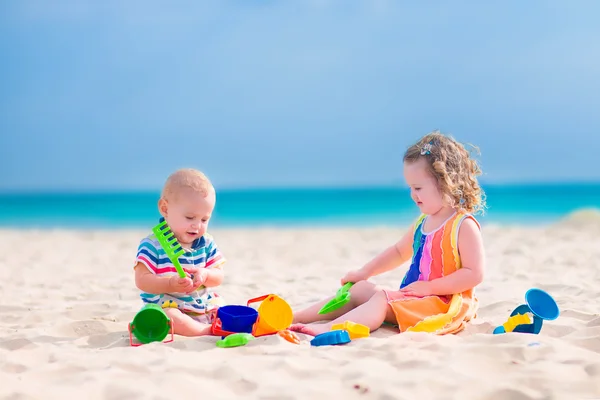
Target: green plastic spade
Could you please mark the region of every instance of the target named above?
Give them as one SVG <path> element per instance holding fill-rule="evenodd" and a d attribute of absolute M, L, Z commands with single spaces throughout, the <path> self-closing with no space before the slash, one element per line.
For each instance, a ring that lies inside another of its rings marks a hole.
<path fill-rule="evenodd" d="M 254 336 L 248 333 L 235 333 L 225 337 L 225 338 L 218 341 L 216 343 L 217 346 L 222 348 L 235 347 L 246 345 L 249 341 L 254 339 Z"/>
<path fill-rule="evenodd" d="M 348 282 L 341 287 L 336 293 L 335 297 L 323 306 L 317 314 L 326 314 L 336 310 L 344 306 L 350 301 L 351 295 L 349 291 L 351 287 L 352 287 L 354 283 Z"/>

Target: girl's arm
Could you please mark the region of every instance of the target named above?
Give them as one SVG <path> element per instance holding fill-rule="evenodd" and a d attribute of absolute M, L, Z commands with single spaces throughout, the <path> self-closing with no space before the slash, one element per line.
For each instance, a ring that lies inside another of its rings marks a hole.
<path fill-rule="evenodd" d="M 444 277 L 430 281 L 430 290 L 432 295 L 448 295 L 463 292 L 473 288 L 482 282 L 484 276 L 485 256 L 482 237 L 480 230 L 475 221 L 469 218 L 461 224 L 458 235 L 458 249 L 462 265 L 462 268 Z"/>
<path fill-rule="evenodd" d="M 361 268 L 360 271 L 365 274 L 367 278 L 378 275 L 396 268 L 411 258 L 413 253 L 413 228 L 411 227 L 399 241 L 385 250 Z"/>

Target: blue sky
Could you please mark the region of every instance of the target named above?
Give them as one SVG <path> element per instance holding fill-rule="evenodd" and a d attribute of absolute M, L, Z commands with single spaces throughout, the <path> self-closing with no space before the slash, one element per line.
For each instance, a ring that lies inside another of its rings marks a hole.
<path fill-rule="evenodd" d="M 20 1 L 0 3 L 0 190 L 97 189 L 155 189 L 175 167 L 192 166 L 204 170 L 219 187 L 342 185 L 383 185 L 402 181 L 401 160 L 405 147 L 421 135 L 436 128 L 479 146 L 487 182 L 574 180 L 600 180 L 597 163 L 600 144 L 600 1 L 409 2 L 389 1 L 185 1 L 174 3 L 146 1 Z"/>

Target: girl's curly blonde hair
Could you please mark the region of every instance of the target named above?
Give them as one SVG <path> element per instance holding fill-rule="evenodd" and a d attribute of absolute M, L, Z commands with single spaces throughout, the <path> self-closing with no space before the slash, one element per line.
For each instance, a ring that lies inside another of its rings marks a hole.
<path fill-rule="evenodd" d="M 476 160 L 472 158 L 470 152 L 460 143 L 450 136 L 445 135 L 436 130 L 422 137 L 417 143 L 408 148 L 404 156 L 404 162 L 412 163 L 420 159 L 425 159 L 429 167 L 429 171 L 436 180 L 439 188 L 446 202 L 459 211 L 475 214 L 479 212 L 483 213 L 486 206 L 485 195 L 476 177 L 481 175 L 481 170 Z M 479 149 L 473 145 L 469 146 L 479 154 Z"/>

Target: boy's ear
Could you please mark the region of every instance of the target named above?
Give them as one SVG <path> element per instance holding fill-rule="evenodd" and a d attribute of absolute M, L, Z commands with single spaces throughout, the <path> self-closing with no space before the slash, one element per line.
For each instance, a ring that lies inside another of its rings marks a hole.
<path fill-rule="evenodd" d="M 159 212 L 164 218 L 166 218 L 168 213 L 168 204 L 167 200 L 161 198 L 158 202 L 158 206 Z"/>

